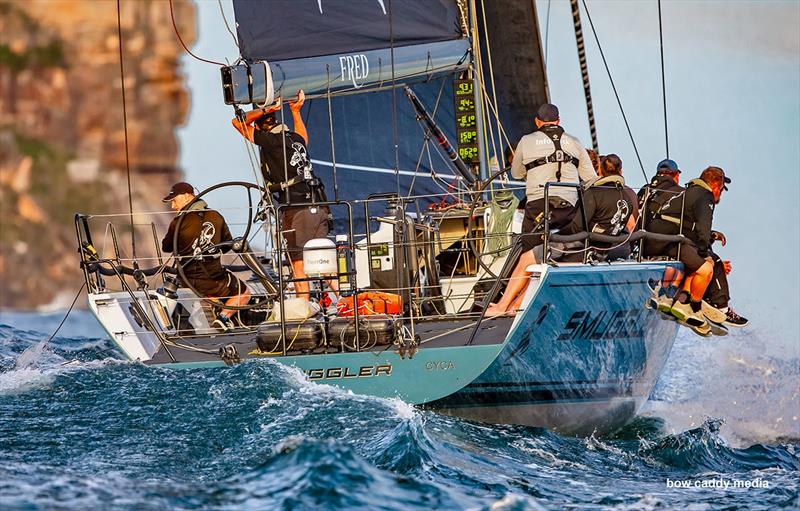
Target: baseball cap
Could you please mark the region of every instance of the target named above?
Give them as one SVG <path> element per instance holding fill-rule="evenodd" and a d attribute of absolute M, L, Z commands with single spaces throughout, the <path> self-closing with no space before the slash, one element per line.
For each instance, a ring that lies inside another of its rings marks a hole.
<path fill-rule="evenodd" d="M 194 190 L 193 186 L 186 182 L 178 182 L 171 187 L 169 194 L 162 199 L 162 202 L 169 202 L 177 196 L 182 194 L 189 193 L 193 194 Z"/>
<path fill-rule="evenodd" d="M 536 118 L 543 122 L 550 122 L 559 120 L 559 112 L 558 108 L 554 104 L 546 103 L 541 105 L 537 111 Z"/>
<path fill-rule="evenodd" d="M 657 168 L 658 173 L 664 172 L 675 173 L 679 173 L 681 172 L 677 164 L 674 160 L 670 159 L 665 159 L 658 163 Z"/>
<path fill-rule="evenodd" d="M 714 166 L 710 166 L 702 172 L 700 177 L 705 181 L 713 180 L 722 179 L 723 183 L 723 190 L 728 190 L 726 184 L 731 184 L 731 179 L 725 175 L 724 169 Z"/>

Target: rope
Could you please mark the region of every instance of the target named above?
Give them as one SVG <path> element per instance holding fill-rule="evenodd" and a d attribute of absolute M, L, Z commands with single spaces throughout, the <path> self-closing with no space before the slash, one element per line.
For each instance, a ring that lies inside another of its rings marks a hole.
<path fill-rule="evenodd" d="M 669 158 L 669 149 L 668 126 L 666 89 L 665 84 L 665 73 L 664 50 L 663 36 L 662 21 L 661 0 L 658 0 L 658 12 L 659 30 L 660 48 L 661 70 L 662 91 L 664 123 L 665 149 L 666 158 Z"/>
<path fill-rule="evenodd" d="M 132 251 L 134 259 L 136 258 L 136 234 L 134 226 L 132 198 L 132 193 L 130 169 L 129 149 L 127 123 L 126 99 L 124 77 L 123 54 L 123 48 L 121 24 L 121 17 L 120 0 L 117 1 L 118 41 L 122 99 L 125 148 L 127 184 L 131 233 Z"/>
<path fill-rule="evenodd" d="M 73 309 L 81 293 L 86 286 L 86 282 L 84 282 L 79 289 L 74 298 L 67 312 L 53 333 L 44 343 L 42 347 L 46 346 L 49 342 L 53 340 L 62 327 L 66 321 L 69 315 Z"/>
<path fill-rule="evenodd" d="M 614 93 L 617 102 L 625 124 L 630 139 L 643 175 L 646 183 L 648 181 L 647 175 L 646 173 L 628 121 L 623 108 L 621 101 L 608 65 L 601 45 L 585 0 L 581 0 L 587 15 L 594 38 L 596 42 Z"/>
<path fill-rule="evenodd" d="M 192 53 L 183 40 L 178 29 L 175 19 L 174 15 L 173 6 L 173 0 L 169 0 L 169 3 L 171 19 L 174 31 L 180 43 L 184 49 L 189 55 L 198 60 L 204 62 L 220 66 L 225 66 L 225 64 L 220 62 L 215 61 L 202 58 Z"/>
<path fill-rule="evenodd" d="M 218 4 L 223 20 L 225 26 L 227 30 L 233 39 L 235 45 L 238 49 L 240 47 L 237 39 L 235 35 L 231 29 L 227 20 L 227 18 L 222 5 L 222 1 L 218 0 Z"/>
<path fill-rule="evenodd" d="M 592 102 L 585 48 L 584 40 L 582 30 L 579 5 L 577 0 L 571 0 L 572 14 L 580 67 L 584 90 L 589 126 L 593 149 L 599 153 L 599 148 Z"/>
<path fill-rule="evenodd" d="M 493 66 L 491 50 L 489 39 L 489 27 L 486 21 L 486 13 L 485 5 L 481 3 L 482 18 L 484 29 L 484 35 L 488 67 L 490 78 L 490 83 L 492 87 L 492 100 L 490 102 L 488 96 L 482 86 L 481 92 L 486 98 L 487 103 L 493 103 L 493 109 L 495 112 L 498 110 L 497 105 L 498 104 L 496 91 L 496 87 L 493 70 Z M 497 136 L 499 145 L 495 147 L 494 133 L 490 122 L 486 123 L 490 132 L 490 139 L 492 143 L 492 148 L 499 166 L 505 166 L 500 164 L 502 150 L 497 150 L 502 148 L 501 122 L 499 116 L 495 116 L 497 128 Z M 482 77 L 483 71 L 482 66 L 479 73 Z"/>

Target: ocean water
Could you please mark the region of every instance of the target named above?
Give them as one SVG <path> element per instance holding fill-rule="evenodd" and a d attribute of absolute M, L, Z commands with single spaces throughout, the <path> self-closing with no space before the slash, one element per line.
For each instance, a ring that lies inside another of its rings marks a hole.
<path fill-rule="evenodd" d="M 611 438 L 570 438 L 537 428 L 482 424 L 422 411 L 402 402 L 361 396 L 304 381 L 298 372 L 266 360 L 223 369 L 189 371 L 154 368 L 123 361 L 87 312 L 73 313 L 59 337 L 46 346 L 41 343 L 60 321 L 60 315 L 0 314 L 0 509 L 493 509 L 795 509 L 800 507 L 800 433 L 798 429 L 798 361 L 763 356 L 749 331 L 709 341 L 682 334 L 644 415 Z"/>

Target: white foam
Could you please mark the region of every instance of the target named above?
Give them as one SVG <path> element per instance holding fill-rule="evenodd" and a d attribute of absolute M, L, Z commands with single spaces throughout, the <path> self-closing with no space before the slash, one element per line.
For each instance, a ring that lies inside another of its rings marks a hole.
<path fill-rule="evenodd" d="M 649 402 L 645 411 L 665 419 L 668 432 L 674 434 L 700 426 L 708 417 L 725 421 L 719 433 L 727 443 L 739 447 L 745 447 L 754 443 L 772 443 L 783 438 L 800 438 L 800 390 L 796 384 L 800 375 L 800 359 L 764 356 L 765 341 L 754 328 L 731 329 L 730 335 L 722 338 L 702 339 L 682 329 L 671 357 L 676 357 L 662 378 L 658 400 Z"/>

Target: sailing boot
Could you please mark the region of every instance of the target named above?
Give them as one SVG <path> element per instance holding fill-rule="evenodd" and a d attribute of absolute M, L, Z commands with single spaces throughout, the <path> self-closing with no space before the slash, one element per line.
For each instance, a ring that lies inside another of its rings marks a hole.
<path fill-rule="evenodd" d="M 742 327 L 748 325 L 748 319 L 743 317 L 738 314 L 729 306 L 725 311 L 726 318 L 723 324 L 727 326 Z"/>
<path fill-rule="evenodd" d="M 718 324 L 722 324 L 726 321 L 727 317 L 725 313 L 721 310 L 715 307 L 704 300 L 701 303 L 701 311 L 707 320 Z"/>

